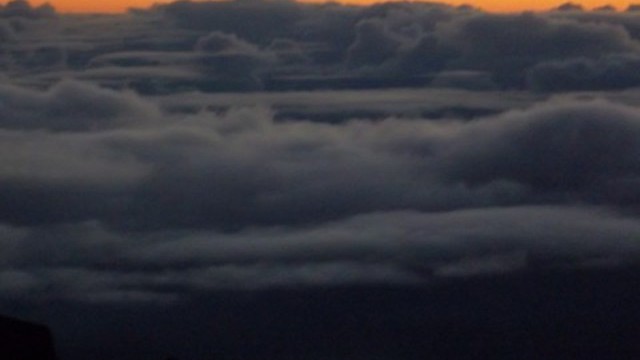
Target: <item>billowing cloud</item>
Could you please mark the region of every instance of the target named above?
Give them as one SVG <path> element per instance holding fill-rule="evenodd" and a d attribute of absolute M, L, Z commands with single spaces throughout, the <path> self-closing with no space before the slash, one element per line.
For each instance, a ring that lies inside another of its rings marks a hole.
<path fill-rule="evenodd" d="M 178 2 L 134 11 L 125 16 L 45 17 L 13 17 L 5 21 L 0 34 L 6 40 L 1 47 L 6 56 L 2 65 L 12 77 L 24 83 L 46 86 L 68 77 L 93 81 L 105 86 L 121 88 L 129 87 L 145 93 L 167 93 L 192 90 L 206 91 L 341 88 L 366 88 L 424 86 L 434 79 L 433 86 L 451 86 L 446 74 L 486 73 L 491 79 L 480 84 L 461 85 L 479 89 L 491 89 L 491 81 L 502 87 L 527 89 L 527 75 L 535 66 L 551 62 L 599 61 L 603 58 L 635 57 L 640 49 L 637 40 L 640 33 L 636 14 L 599 11 L 554 11 L 546 13 L 489 14 L 473 9 L 434 4 L 382 4 L 363 7 L 332 4 L 317 4 L 226 1 L 222 2 Z M 606 85 L 575 72 L 576 82 L 590 83 L 593 88 L 625 87 L 628 82 L 613 80 Z M 221 53 L 204 49 L 215 44 L 229 46 Z M 23 5 L 6 5 L 33 12 L 39 11 L 22 2 L 15 2 Z M 253 25 L 247 28 L 244 19 Z"/>
<path fill-rule="evenodd" d="M 126 124 L 137 126 L 148 123 L 159 116 L 159 112 L 152 105 L 147 103 L 132 92 L 126 93 L 120 93 L 87 85 L 79 82 L 66 81 L 57 84 L 45 92 L 35 91 L 8 85 L 0 87 L 0 95 L 2 99 L 0 106 L 0 127 L 4 129 L 16 129 L 27 130 L 44 129 L 56 131 L 77 131 L 102 130 L 122 126 Z"/>
<path fill-rule="evenodd" d="M 451 166 L 450 175 L 470 183 L 490 182 L 496 179 L 507 179 L 530 185 L 538 189 L 569 191 L 585 191 L 590 195 L 607 196 L 601 191 L 621 180 L 637 178 L 640 170 L 636 155 L 640 150 L 640 123 L 636 109 L 598 101 L 575 104 L 549 104 L 526 111 L 507 114 L 494 120 L 472 125 L 462 132 L 462 137 L 453 143 L 450 155 L 446 157 L 446 166 Z"/>
<path fill-rule="evenodd" d="M 527 75 L 527 80 L 531 89 L 539 91 L 556 91 L 621 89 L 639 86 L 640 81 L 636 70 L 640 62 L 640 58 L 636 55 L 612 55 L 597 59 L 576 58 L 564 61 L 556 61 L 541 63 L 533 67 Z"/>
<path fill-rule="evenodd" d="M 265 51 L 261 51 L 258 47 L 243 40 L 234 35 L 215 31 L 198 39 L 195 48 L 200 56 L 198 61 L 201 71 L 208 75 L 210 82 L 219 82 L 221 89 L 231 90 L 236 89 L 254 89 L 261 87 L 260 80 L 257 76 L 259 71 L 272 61 L 273 55 Z"/>
<path fill-rule="evenodd" d="M 477 208 L 550 205 L 571 208 L 584 203 L 620 211 L 637 208 L 639 194 L 634 189 L 640 175 L 639 153 L 640 119 L 637 108 L 605 101 L 570 100 L 559 98 L 521 110 L 467 120 L 463 119 L 388 118 L 383 120 L 360 119 L 338 123 L 275 120 L 273 112 L 264 108 L 233 108 L 224 112 L 166 113 L 134 96 L 73 83 L 59 86 L 76 87 L 93 96 L 76 99 L 64 118 L 91 121 L 91 112 L 83 113 L 83 102 L 111 101 L 111 113 L 94 112 L 98 119 L 132 119 L 147 116 L 147 122 L 122 123 L 102 130 L 92 127 L 66 128 L 44 133 L 31 122 L 15 123 L 2 134 L 8 155 L 3 159 L 2 222 L 12 227 L 53 226 L 57 224 L 95 222 L 115 236 L 133 231 L 143 234 L 187 234 L 211 231 L 245 234 L 248 229 L 292 228 L 275 232 L 283 240 L 300 226 L 319 227 L 348 219 L 379 213 L 394 213 L 394 217 L 413 212 L 438 219 L 438 212 Z M 376 246 L 370 239 L 350 245 L 348 234 L 343 242 L 350 250 L 326 261 L 352 261 L 360 258 L 358 247 Z M 21 98 L 22 108 L 58 93 L 56 89 L 42 93 L 32 92 Z M 243 248 L 241 240 L 223 240 L 218 240 L 221 259 L 225 257 L 224 243 Z M 274 248 L 295 249 L 297 240 Z M 200 251 L 182 258 L 195 260 L 207 251 Z M 252 261 L 268 261 L 269 257 L 254 256 Z M 302 258 L 316 257 L 310 248 Z M 296 253 L 283 257 L 296 262 Z M 260 249 L 249 241 L 246 248 Z M 179 240 L 186 247 L 190 240 Z"/>
<path fill-rule="evenodd" d="M 462 18 L 443 25 L 440 32 L 444 42 L 458 51 L 461 55 L 452 62 L 458 67 L 492 71 L 498 81 L 507 85 L 517 85 L 522 81 L 523 71 L 541 61 L 559 60 L 576 57 L 596 58 L 603 55 L 627 52 L 637 52 L 640 48 L 623 27 L 614 24 L 577 22 L 567 19 L 560 19 L 527 13 L 519 15 L 490 15 L 482 14 L 466 18 Z"/>
<path fill-rule="evenodd" d="M 45 4 L 35 7 L 31 6 L 29 2 L 24 0 L 11 0 L 5 5 L 0 5 L 0 17 L 4 18 L 17 17 L 30 19 L 47 18 L 54 17 L 56 14 L 54 9 L 50 4 Z"/>
<path fill-rule="evenodd" d="M 403 45 L 406 40 L 389 32 L 382 21 L 378 20 L 365 20 L 357 25 L 357 36 L 350 48 L 349 48 L 347 61 L 351 66 L 374 65 L 378 65 L 394 55 Z"/>

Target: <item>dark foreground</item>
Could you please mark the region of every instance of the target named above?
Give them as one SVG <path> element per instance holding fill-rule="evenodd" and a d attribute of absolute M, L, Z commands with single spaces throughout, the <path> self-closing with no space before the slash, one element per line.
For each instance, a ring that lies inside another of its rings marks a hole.
<path fill-rule="evenodd" d="M 0 316 L 0 358 L 4 360 L 54 360 L 56 359 L 52 336 L 50 330 L 45 326 L 7 317 Z"/>
<path fill-rule="evenodd" d="M 31 315 L 47 320 L 55 330 L 60 356 L 64 360 L 104 360 L 163 359 L 171 356 L 183 360 L 217 359 L 280 360 L 343 359 L 391 359 L 395 360 L 452 359 L 640 359 L 640 273 L 636 267 L 614 269 L 527 272 L 511 275 L 491 276 L 445 281 L 419 287 L 374 286 L 284 289 L 248 292 L 217 292 L 196 297 L 188 302 L 168 307 L 51 304 L 47 309 L 32 311 Z M 25 336 L 40 335 L 37 355 L 19 359 L 50 359 L 46 328 L 25 328 Z M 18 333 L 7 332 L 5 326 L 2 331 L 4 343 L 20 344 Z"/>

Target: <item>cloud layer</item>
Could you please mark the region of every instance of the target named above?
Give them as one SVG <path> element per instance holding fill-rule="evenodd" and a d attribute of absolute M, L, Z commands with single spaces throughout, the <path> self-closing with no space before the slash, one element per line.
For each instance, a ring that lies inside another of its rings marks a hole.
<path fill-rule="evenodd" d="M 579 10 L 497 15 L 470 8 L 427 3 L 389 3 L 363 7 L 332 4 L 302 4 L 293 2 L 235 1 L 213 2 L 179 2 L 133 10 L 128 15 L 70 17 L 57 15 L 50 7 L 32 7 L 22 1 L 13 1 L 2 8 L 0 25 L 3 59 L 1 67 L 10 78 L 32 84 L 51 84 L 68 77 L 87 80 L 111 87 L 132 88 L 145 93 L 170 93 L 179 90 L 229 91 L 337 88 L 371 88 L 409 86 L 453 86 L 478 88 L 478 75 L 484 73 L 483 88 L 530 89 L 541 91 L 584 90 L 627 88 L 639 85 L 634 76 L 626 76 L 638 56 L 640 31 L 636 12 L 588 11 Z M 476 75 L 466 81 L 433 81 L 451 73 Z"/>
<path fill-rule="evenodd" d="M 250 289 L 277 286 L 359 283 L 426 283 L 440 277 L 519 271 L 543 267 L 629 264 L 637 262 L 640 225 L 637 219 L 640 171 L 640 111 L 635 107 L 607 100 L 558 97 L 539 102 L 535 96 L 522 97 L 514 110 L 504 110 L 506 100 L 495 100 L 489 115 L 431 117 L 393 111 L 412 109 L 412 90 L 381 108 L 381 116 L 348 118 L 333 122 L 287 118 L 276 115 L 297 104 L 301 117 L 328 101 L 357 113 L 363 104 L 341 99 L 339 91 L 311 97 L 284 93 L 262 98 L 263 105 L 246 107 L 213 95 L 157 101 L 126 91 L 108 90 L 69 80 L 44 91 L 8 86 L 4 88 L 2 139 L 0 215 L 3 226 L 2 282 L 5 296 L 56 298 L 95 301 L 169 300 L 211 289 Z M 418 112 L 434 114 L 448 107 L 431 92 L 433 104 L 422 104 Z M 458 91 L 457 97 L 467 94 L 469 106 L 482 99 L 486 109 L 500 93 L 472 99 L 472 92 Z M 384 92 L 361 93 L 366 99 L 393 93 Z"/>
<path fill-rule="evenodd" d="M 34 7 L 23 1 L 10 1 L 0 11 L 0 310 L 54 324 L 66 359 L 157 359 L 178 348 L 189 359 L 219 358 L 418 359 L 447 356 L 459 348 L 477 356 L 478 346 L 491 346 L 494 336 L 498 353 L 525 344 L 522 358 L 560 347 L 603 358 L 631 346 L 611 346 L 608 339 L 630 339 L 638 310 L 634 291 L 640 252 L 640 81 L 640 12 L 585 11 L 570 5 L 548 13 L 490 14 L 473 8 L 424 3 L 389 3 L 365 6 L 267 1 L 177 2 L 115 15 L 63 15 L 47 6 Z M 123 346 L 105 349 L 105 339 Z M 443 338 L 462 339 L 460 347 Z"/>

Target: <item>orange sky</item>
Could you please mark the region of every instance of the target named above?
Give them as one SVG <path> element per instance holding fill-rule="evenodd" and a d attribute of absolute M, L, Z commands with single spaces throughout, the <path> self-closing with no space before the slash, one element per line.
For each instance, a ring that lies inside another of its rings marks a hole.
<path fill-rule="evenodd" d="M 130 7 L 146 7 L 154 3 L 161 2 L 169 2 L 169 0 L 105 0 L 99 1 L 77 0 L 31 0 L 31 3 L 35 5 L 48 2 L 55 6 L 58 11 L 65 12 L 117 12 L 122 11 Z M 462 4 L 469 4 L 480 7 L 486 10 L 504 12 L 526 10 L 524 9 L 539 10 L 544 10 L 557 6 L 566 0 L 453 0 L 441 0 L 441 2 L 457 5 Z M 620 9 L 624 9 L 631 3 L 640 3 L 640 0 L 574 0 L 571 2 L 580 3 L 587 8 L 591 8 L 608 4 L 613 5 Z M 372 0 L 338 0 L 347 3 L 359 3 L 364 4 L 372 2 Z M 0 3 L 5 3 L 9 0 L 0 0 Z"/>

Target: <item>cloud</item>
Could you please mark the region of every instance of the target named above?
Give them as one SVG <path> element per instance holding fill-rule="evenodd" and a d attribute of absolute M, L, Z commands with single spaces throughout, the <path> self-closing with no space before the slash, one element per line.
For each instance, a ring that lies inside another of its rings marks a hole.
<path fill-rule="evenodd" d="M 35 7 L 31 6 L 29 2 L 24 0 L 11 0 L 5 5 L 0 5 L 0 17 L 4 18 L 17 17 L 31 19 L 50 18 L 56 16 L 55 10 L 50 4 L 45 4 Z"/>
<path fill-rule="evenodd" d="M 439 88 L 457 88 L 473 90 L 484 90 L 497 89 L 497 86 L 491 77 L 493 76 L 489 73 L 480 71 L 442 71 L 436 75 L 430 85 Z"/>
<path fill-rule="evenodd" d="M 640 81 L 635 70 L 639 64 L 640 58 L 636 55 L 611 55 L 597 59 L 580 58 L 561 61 L 540 63 L 532 68 L 527 75 L 528 88 L 538 91 L 555 91 L 592 90 L 621 89 L 633 87 L 640 85 Z"/>
<path fill-rule="evenodd" d="M 442 25 L 438 32 L 440 40 L 460 53 L 459 57 L 450 63 L 459 68 L 492 71 L 498 83 L 506 85 L 519 85 L 523 79 L 523 71 L 539 62 L 579 57 L 595 58 L 603 55 L 627 52 L 631 53 L 639 51 L 638 45 L 624 28 L 615 24 L 588 22 L 580 22 L 572 20 L 528 13 L 517 15 L 495 15 L 481 14 L 457 19 Z"/>
<path fill-rule="evenodd" d="M 44 129 L 56 131 L 78 131 L 101 130 L 122 126 L 127 124 L 137 126 L 147 123 L 158 116 L 159 112 L 153 106 L 132 93 L 120 93 L 73 81 L 62 81 L 45 92 L 35 91 L 9 85 L 0 86 L 0 93 L 2 97 L 0 101 L 0 127 L 7 129 L 20 129 L 25 130 Z"/>
<path fill-rule="evenodd" d="M 436 269 L 443 265 L 456 266 L 459 261 L 477 259 L 506 254 L 523 254 L 531 261 L 552 261 L 556 258 L 574 257 L 577 262 L 593 257 L 634 257 L 638 246 L 632 241 L 638 229 L 634 217 L 625 218 L 597 209 L 566 207 L 533 207 L 523 207 L 465 210 L 441 213 L 391 212 L 362 215 L 305 229 L 281 229 L 249 230 L 234 234 L 219 234 L 214 236 L 204 233 L 178 238 L 165 242 L 150 241 L 127 256 L 136 262 L 168 266 L 180 266 L 187 263 L 203 266 L 208 264 L 299 263 L 309 262 L 356 261 L 370 264 L 391 262 L 400 267 L 429 269 Z M 427 271 L 423 276 L 430 277 Z"/>
<path fill-rule="evenodd" d="M 616 8 L 612 5 L 603 5 L 593 9 L 594 11 L 607 12 L 615 12 L 616 10 Z"/>
<path fill-rule="evenodd" d="M 581 12 L 579 11 L 584 11 L 584 7 L 579 4 L 574 3 L 570 2 L 568 2 L 559 6 L 554 10 L 559 11 L 567 11 L 572 12 L 576 11 Z"/>
<path fill-rule="evenodd" d="M 34 290 L 40 286 L 38 279 L 33 276 L 33 275 L 26 272 L 20 271 L 4 270 L 6 271 L 0 271 L 0 288 L 5 295 L 10 298 L 25 296 L 31 296 Z"/>
<path fill-rule="evenodd" d="M 218 289 L 260 289 L 283 286 L 374 283 L 413 284 L 440 278 L 527 271 L 533 268 L 635 261 L 640 173 L 640 116 L 632 90 L 622 98 L 607 92 L 552 97 L 526 92 L 494 91 L 526 76 L 525 87 L 542 92 L 560 92 L 569 89 L 616 89 L 634 85 L 637 44 L 621 19 L 595 23 L 575 13 L 496 15 L 435 5 L 389 4 L 362 8 L 336 5 L 243 3 L 203 4 L 178 3 L 120 17 L 84 17 L 25 23 L 5 19 L 7 62 L 4 85 L 0 87 L 0 200 L 2 284 L 12 296 L 29 297 L 35 294 L 85 301 L 173 301 L 188 293 Z M 254 90 L 279 77 L 301 83 L 308 72 L 319 79 L 400 79 L 399 85 L 420 76 L 433 77 L 433 87 L 457 87 L 471 90 L 422 89 L 225 94 L 186 92 L 196 89 Z M 256 16 L 270 32 L 250 33 L 233 22 L 209 23 L 219 8 L 238 18 Z M 266 9 L 295 20 L 288 24 L 273 24 L 258 11 Z M 130 39 L 118 33 L 98 34 L 120 23 L 132 31 Z M 150 23 L 171 19 L 152 42 Z M 202 18 L 190 25 L 182 17 L 199 11 Z M 346 32 L 332 39 L 331 24 Z M 28 41 L 50 32 L 29 50 Z M 146 86 L 157 97 L 135 93 Z M 78 30 L 75 40 L 61 34 Z M 603 14 L 610 20 L 629 15 Z"/>
<path fill-rule="evenodd" d="M 257 47 L 239 38 L 233 34 L 227 34 L 217 31 L 209 34 L 199 39 L 196 44 L 196 50 L 203 52 L 217 54 L 227 54 L 231 55 L 238 54 L 258 54 L 259 52 Z"/>
<path fill-rule="evenodd" d="M 269 108 L 220 108 L 193 113 L 163 113 L 154 105 L 127 92 L 105 90 L 78 83 L 64 83 L 47 92 L 15 91 L 6 112 L 21 115 L 2 134 L 8 155 L 4 159 L 2 221 L 21 225 L 95 220 L 120 230 L 213 229 L 235 231 L 254 226 L 295 226 L 316 224 L 365 213 L 400 210 L 436 211 L 483 206 L 496 206 L 583 201 L 614 206 L 633 206 L 639 200 L 630 187 L 638 177 L 638 109 L 605 101 L 554 100 L 531 108 L 467 120 L 404 118 L 363 119 L 333 123 L 306 121 L 277 121 Z M 393 112 L 386 104 L 380 109 Z"/>
<path fill-rule="evenodd" d="M 5 55 L 3 65 L 13 81 L 36 86 L 49 86 L 64 78 L 82 79 L 115 88 L 130 88 L 148 94 L 195 90 L 208 91 L 233 91 L 350 88 L 420 87 L 430 83 L 434 86 L 451 86 L 451 74 L 486 73 L 499 87 L 525 89 L 529 72 L 538 65 L 584 59 L 591 61 L 618 56 L 637 56 L 640 30 L 636 14 L 599 11 L 555 11 L 533 14 L 488 14 L 478 10 L 435 4 L 390 3 L 367 6 L 352 6 L 333 4 L 304 4 L 292 2 L 262 2 L 225 1 L 221 2 L 178 2 L 141 9 L 126 15 L 106 17 L 94 16 L 44 18 L 38 21 L 15 17 L 5 20 L 2 50 Z M 230 46 L 225 53 L 203 51 L 206 41 Z M 469 81 L 472 88 L 492 89 L 486 82 L 479 85 Z M 601 85 L 606 87 L 624 87 L 625 81 Z M 593 88 L 601 84 L 591 81 Z"/>
<path fill-rule="evenodd" d="M 587 196 L 597 195 L 606 197 L 606 193 L 601 193 L 608 185 L 620 180 L 638 178 L 640 167 L 636 155 L 640 149 L 640 122 L 637 109 L 599 101 L 576 104 L 550 103 L 522 112 L 513 112 L 492 120 L 471 125 L 457 141 L 453 141 L 450 155 L 444 157 L 449 176 L 473 184 L 480 184 L 501 179 L 513 180 L 543 191 L 582 192 Z"/>
<path fill-rule="evenodd" d="M 14 39 L 15 39 L 15 34 L 14 30 L 10 24 L 5 21 L 1 21 L 3 22 L 0 22 L 0 41 L 4 43 L 4 42 L 8 42 Z"/>
<path fill-rule="evenodd" d="M 192 2 L 176 2 L 165 5 L 158 5 L 155 9 L 174 21 L 180 26 L 192 29 L 211 31 L 218 31 L 237 34 L 243 38 L 260 43 L 266 39 L 290 33 L 292 25 L 294 25 L 301 15 L 302 9 L 306 6 L 293 2 L 284 1 L 280 2 L 245 1 L 224 1 L 222 2 L 206 2 L 202 3 Z M 252 22 L 250 27 L 245 26 L 244 20 L 251 18 Z"/>
<path fill-rule="evenodd" d="M 523 86 L 525 71 L 539 62 L 579 57 L 596 58 L 603 55 L 625 52 L 635 53 L 639 48 L 630 35 L 636 33 L 631 20 L 622 15 L 610 14 L 594 15 L 590 13 L 575 12 L 511 15 L 494 15 L 442 6 L 414 4 L 388 4 L 362 9 L 335 6 L 317 8 L 297 4 L 298 11 L 290 11 L 292 29 L 279 28 L 278 37 L 295 39 L 299 41 L 323 41 L 335 55 L 329 55 L 333 62 L 341 61 L 359 76 L 382 77 L 396 76 L 407 77 L 427 75 L 443 70 L 490 71 L 499 84 L 506 86 Z M 233 9 L 235 15 L 244 14 L 249 17 L 260 5 L 239 5 L 232 3 L 217 5 L 222 12 Z M 195 4 L 182 4 L 181 10 L 190 13 L 200 10 L 203 18 L 213 12 L 213 5 Z M 342 35 L 332 36 L 325 27 L 333 22 L 333 28 L 341 30 Z M 222 30 L 247 36 L 241 29 L 227 26 Z M 309 54 L 309 58 L 319 61 L 318 54 Z M 312 19 L 307 15 L 315 10 L 316 16 Z M 297 31 L 297 25 L 304 26 L 304 31 Z M 520 31 L 501 31 L 506 27 Z M 168 15 L 177 9 L 168 7 Z M 324 18 L 324 14 L 331 15 L 333 19 Z M 337 15 L 344 16 L 338 24 Z M 207 29 L 217 29 L 215 24 Z M 269 40 L 257 39 L 262 43 Z M 384 50 L 379 52 L 382 43 Z"/>
<path fill-rule="evenodd" d="M 357 26 L 357 36 L 352 45 L 348 48 L 346 63 L 348 67 L 357 68 L 358 72 L 366 74 L 365 76 L 398 77 L 407 79 L 430 75 L 441 70 L 452 55 L 439 44 L 437 39 L 431 35 L 422 35 L 418 29 L 418 34 L 403 35 L 391 32 L 385 23 L 379 20 L 365 20 Z"/>
<path fill-rule="evenodd" d="M 202 232 L 161 232 L 142 235 L 112 232 L 95 222 L 82 224 L 11 230 L 15 234 L 6 249 L 14 255 L 5 259 L 2 275 L 6 279 L 33 278 L 15 289 L 15 281 L 4 281 L 5 285 L 15 290 L 4 296 L 16 296 L 16 291 L 23 296 L 38 296 L 85 301 L 109 301 L 117 299 L 106 295 L 121 293 L 119 302 L 174 300 L 213 290 L 376 283 L 389 284 L 422 284 L 445 278 L 571 266 L 578 267 L 601 263 L 609 266 L 637 261 L 640 250 L 636 241 L 640 233 L 640 226 L 636 218 L 621 216 L 610 211 L 596 208 L 553 206 L 526 206 L 522 207 L 475 209 L 441 213 L 385 212 L 359 216 L 306 228 L 274 228 L 248 229 L 238 233 Z M 136 301 L 135 294 L 148 294 Z"/>
<path fill-rule="evenodd" d="M 273 54 L 260 50 L 254 45 L 240 39 L 235 35 L 215 31 L 202 37 L 196 42 L 195 49 L 200 55 L 199 62 L 201 71 L 208 75 L 211 82 L 220 82 L 221 89 L 253 89 L 261 87 L 260 80 L 256 74 L 273 60 Z"/>
<path fill-rule="evenodd" d="M 359 23 L 356 28 L 357 34 L 353 44 L 349 47 L 347 55 L 347 63 L 351 66 L 374 65 L 379 65 L 394 55 L 403 44 L 407 40 L 388 31 L 382 21 L 373 19 L 375 20 L 365 20 Z"/>

